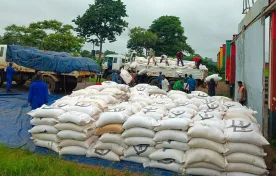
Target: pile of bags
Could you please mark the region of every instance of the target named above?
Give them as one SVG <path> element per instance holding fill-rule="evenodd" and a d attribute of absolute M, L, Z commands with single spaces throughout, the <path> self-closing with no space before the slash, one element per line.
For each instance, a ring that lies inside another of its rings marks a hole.
<path fill-rule="evenodd" d="M 106 82 L 99 86 L 92 86 L 82 90 L 74 92 L 69 96 L 63 97 L 50 106 L 44 106 L 28 114 L 34 118 L 30 121 L 35 126 L 29 131 L 36 145 L 48 148 L 60 154 L 81 155 L 100 158 L 112 161 L 118 161 L 122 160 L 140 163 L 147 167 L 159 168 L 183 174 L 219 176 L 224 175 L 230 176 L 243 175 L 264 175 L 268 172 L 263 158 L 265 154 L 262 145 L 270 145 L 260 132 L 260 128 L 255 117 L 256 112 L 226 97 L 215 96 L 210 98 L 205 92 L 195 91 L 189 94 L 179 91 L 171 91 L 167 93 L 154 86 L 140 84 L 132 88 L 111 82 Z"/>
<path fill-rule="evenodd" d="M 205 78 L 205 81 L 208 82 L 212 79 L 214 79 L 215 82 L 217 82 L 223 79 L 221 78 L 223 77 L 219 77 L 219 74 L 215 74 L 211 75 Z"/>

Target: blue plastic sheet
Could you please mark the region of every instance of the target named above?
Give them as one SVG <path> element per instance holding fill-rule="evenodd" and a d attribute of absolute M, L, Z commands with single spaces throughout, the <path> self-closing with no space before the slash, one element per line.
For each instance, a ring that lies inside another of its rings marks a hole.
<path fill-rule="evenodd" d="M 15 45 L 8 45 L 7 51 L 7 55 L 6 62 L 13 62 L 19 65 L 36 70 L 41 71 L 48 71 L 58 73 L 70 73 L 73 71 L 83 71 L 96 72 L 100 72 L 100 67 L 92 59 L 88 58 L 83 58 L 75 57 L 68 53 L 63 52 L 43 51 L 39 50 L 35 48 L 26 47 Z"/>
<path fill-rule="evenodd" d="M 33 152 L 45 155 L 58 156 L 56 153 L 49 150 L 45 148 L 36 147 L 30 138 L 31 136 L 27 131 L 33 127 L 30 123 L 31 117 L 26 114 L 32 109 L 28 106 L 27 98 L 29 94 L 15 93 L 9 93 L 11 94 L 4 93 L 0 93 L 0 143 L 1 143 L 12 148 L 19 148 L 31 150 Z M 126 161 L 114 162 L 109 161 L 97 158 L 89 158 L 82 156 L 78 156 L 66 155 L 62 157 L 63 159 L 90 165 L 101 166 L 115 169 L 119 170 L 123 170 L 131 172 L 142 173 L 146 173 L 151 175 L 168 176 L 178 175 L 177 174 L 167 171 L 159 169 L 149 168 L 145 168 L 140 164 Z M 49 103 L 53 102 L 61 96 L 57 96 L 51 95 L 49 98 Z"/>

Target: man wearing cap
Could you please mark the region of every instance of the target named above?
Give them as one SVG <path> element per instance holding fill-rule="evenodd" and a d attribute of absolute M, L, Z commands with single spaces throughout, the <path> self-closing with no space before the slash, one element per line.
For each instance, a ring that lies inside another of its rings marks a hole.
<path fill-rule="evenodd" d="M 241 105 L 245 105 L 246 95 L 245 97 L 246 91 L 246 90 L 244 86 L 243 87 L 243 82 L 242 81 L 238 81 L 238 100 Z"/>

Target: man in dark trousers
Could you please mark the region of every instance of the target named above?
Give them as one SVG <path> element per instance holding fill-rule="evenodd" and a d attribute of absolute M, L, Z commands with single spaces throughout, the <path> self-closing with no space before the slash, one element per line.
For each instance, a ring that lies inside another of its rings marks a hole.
<path fill-rule="evenodd" d="M 184 56 L 183 52 L 177 52 L 176 57 L 177 55 L 177 66 L 179 66 L 179 62 L 181 62 L 182 66 L 184 66 L 183 62 L 183 58 Z"/>
<path fill-rule="evenodd" d="M 31 84 L 28 97 L 28 101 L 30 104 L 32 108 L 32 110 L 39 108 L 43 105 L 48 103 L 49 93 L 48 88 L 45 82 L 42 81 L 42 76 L 41 74 L 37 74 L 35 78 L 37 78 Z"/>

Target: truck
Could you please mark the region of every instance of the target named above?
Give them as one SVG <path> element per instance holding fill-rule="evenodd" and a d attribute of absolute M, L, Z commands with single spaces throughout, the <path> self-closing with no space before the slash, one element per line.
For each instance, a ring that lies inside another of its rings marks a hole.
<path fill-rule="evenodd" d="M 147 83 L 151 85 L 158 85 L 158 83 L 157 76 L 158 78 L 160 72 L 165 75 L 171 85 L 172 85 L 176 82 L 175 81 L 179 80 L 179 77 L 183 77 L 186 73 L 188 75 L 192 74 L 194 79 L 196 79 L 197 83 L 197 86 L 200 86 L 205 87 L 204 80 L 208 75 L 208 70 L 206 67 L 202 69 L 195 69 L 191 67 L 185 66 L 186 67 L 176 66 L 175 64 L 176 60 L 171 59 L 170 61 L 169 59 L 170 65 L 171 66 L 166 66 L 165 63 L 160 63 L 160 58 L 156 57 L 157 63 L 157 65 L 151 64 L 147 65 L 147 59 L 146 59 L 142 57 L 138 57 L 137 62 L 138 62 L 135 67 L 129 62 L 129 59 L 122 55 L 112 55 L 112 57 L 108 57 L 110 62 L 109 67 L 104 73 L 102 77 L 108 80 L 112 80 L 111 79 L 112 70 L 118 70 L 123 66 L 125 70 L 133 70 L 137 73 L 140 71 L 145 70 L 146 72 L 146 79 L 144 79 L 143 83 Z M 194 62 L 186 61 L 184 61 L 184 64 L 190 64 L 188 65 L 194 64 Z M 106 60 L 106 62 L 102 65 L 108 65 Z"/>
<path fill-rule="evenodd" d="M 39 71 L 42 75 L 43 79 L 48 86 L 50 92 L 56 92 L 62 89 L 69 92 L 75 89 L 78 83 L 87 82 L 89 78 L 94 75 L 98 72 L 100 72 L 100 68 L 92 59 L 88 58 L 75 57 L 68 53 L 64 52 L 42 51 L 32 47 L 28 47 L 15 45 L 0 45 L 0 85 L 1 87 L 6 80 L 6 69 L 9 63 L 13 63 L 13 68 L 17 71 L 13 77 L 13 81 L 14 81 L 19 85 L 23 85 L 29 80 Z"/>

